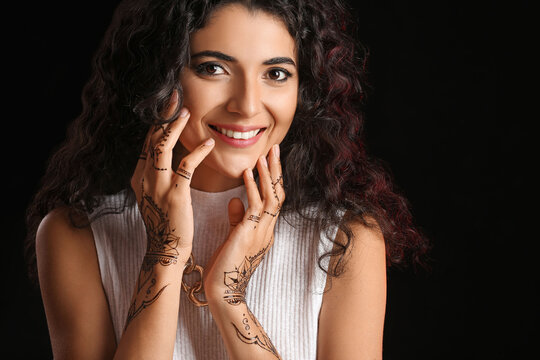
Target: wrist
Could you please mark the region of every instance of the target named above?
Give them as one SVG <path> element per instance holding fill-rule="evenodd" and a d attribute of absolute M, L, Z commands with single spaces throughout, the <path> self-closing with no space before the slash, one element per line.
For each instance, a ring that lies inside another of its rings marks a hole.
<path fill-rule="evenodd" d="M 152 267 L 156 270 L 165 270 L 167 269 L 172 270 L 183 271 L 184 270 L 189 259 L 189 252 L 187 255 L 183 252 L 173 253 L 168 253 L 147 251 L 143 259 L 143 267 L 148 268 Z"/>

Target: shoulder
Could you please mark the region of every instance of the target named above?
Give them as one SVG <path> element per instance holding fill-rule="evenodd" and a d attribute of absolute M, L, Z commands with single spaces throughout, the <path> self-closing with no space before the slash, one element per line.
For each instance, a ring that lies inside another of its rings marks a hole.
<path fill-rule="evenodd" d="M 363 221 L 356 219 L 349 222 L 349 226 L 352 234 L 348 248 L 345 255 L 346 263 L 344 271 L 344 276 L 349 277 L 354 276 L 361 266 L 372 257 L 381 257 L 385 259 L 386 250 L 385 241 L 381 230 L 375 219 L 368 217 Z M 349 240 L 343 231 L 339 230 L 337 231 L 335 242 L 339 244 L 345 245 Z"/>
<path fill-rule="evenodd" d="M 46 215 L 42 220 L 38 228 L 36 235 L 36 248 L 38 259 L 51 250 L 81 251 L 89 247 L 93 247 L 93 238 L 90 226 L 82 226 L 88 223 L 88 218 L 81 214 L 76 214 L 67 207 L 61 207 L 53 210 Z"/>
<path fill-rule="evenodd" d="M 67 207 L 54 209 L 44 217 L 39 226 L 36 235 L 36 252 L 39 280 L 42 286 L 58 284 L 62 282 L 77 282 L 76 277 L 90 277 L 92 273 L 91 269 L 97 269 L 97 257 L 92 232 L 86 217 L 82 215 L 76 215 Z"/>

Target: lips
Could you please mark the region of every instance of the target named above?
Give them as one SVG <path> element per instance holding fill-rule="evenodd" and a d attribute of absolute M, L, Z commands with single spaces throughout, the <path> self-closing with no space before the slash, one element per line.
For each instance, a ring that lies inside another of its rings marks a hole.
<path fill-rule="evenodd" d="M 266 127 L 250 126 L 249 127 L 236 125 L 219 126 L 217 125 L 208 125 L 218 136 L 218 138 L 222 140 L 226 143 L 235 147 L 240 147 L 240 148 L 249 146 L 257 142 L 262 135 L 266 129 Z"/>

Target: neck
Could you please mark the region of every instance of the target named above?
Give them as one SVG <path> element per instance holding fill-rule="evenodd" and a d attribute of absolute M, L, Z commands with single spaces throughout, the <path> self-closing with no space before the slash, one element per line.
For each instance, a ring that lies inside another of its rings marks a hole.
<path fill-rule="evenodd" d="M 220 192 L 228 190 L 239 186 L 243 184 L 243 178 L 229 178 L 216 173 L 214 170 L 208 167 L 201 163 L 194 172 L 191 182 L 191 187 L 197 190 L 208 192 Z"/>

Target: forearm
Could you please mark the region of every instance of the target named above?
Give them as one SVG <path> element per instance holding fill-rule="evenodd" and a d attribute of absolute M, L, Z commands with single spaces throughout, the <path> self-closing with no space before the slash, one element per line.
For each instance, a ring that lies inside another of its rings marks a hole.
<path fill-rule="evenodd" d="M 158 262 L 150 266 L 145 257 L 143 262 L 131 302 L 126 321 L 124 332 L 116 352 L 115 359 L 145 359 L 149 358 L 156 359 L 170 359 L 173 352 L 177 326 L 181 287 L 182 272 L 185 264 L 184 260 L 164 266 Z"/>
<path fill-rule="evenodd" d="M 210 302 L 209 306 L 223 339 L 230 359 L 236 360 L 243 359 L 281 359 L 280 355 L 261 325 L 244 301 L 236 305 L 231 305 L 224 301 L 223 304 Z"/>

